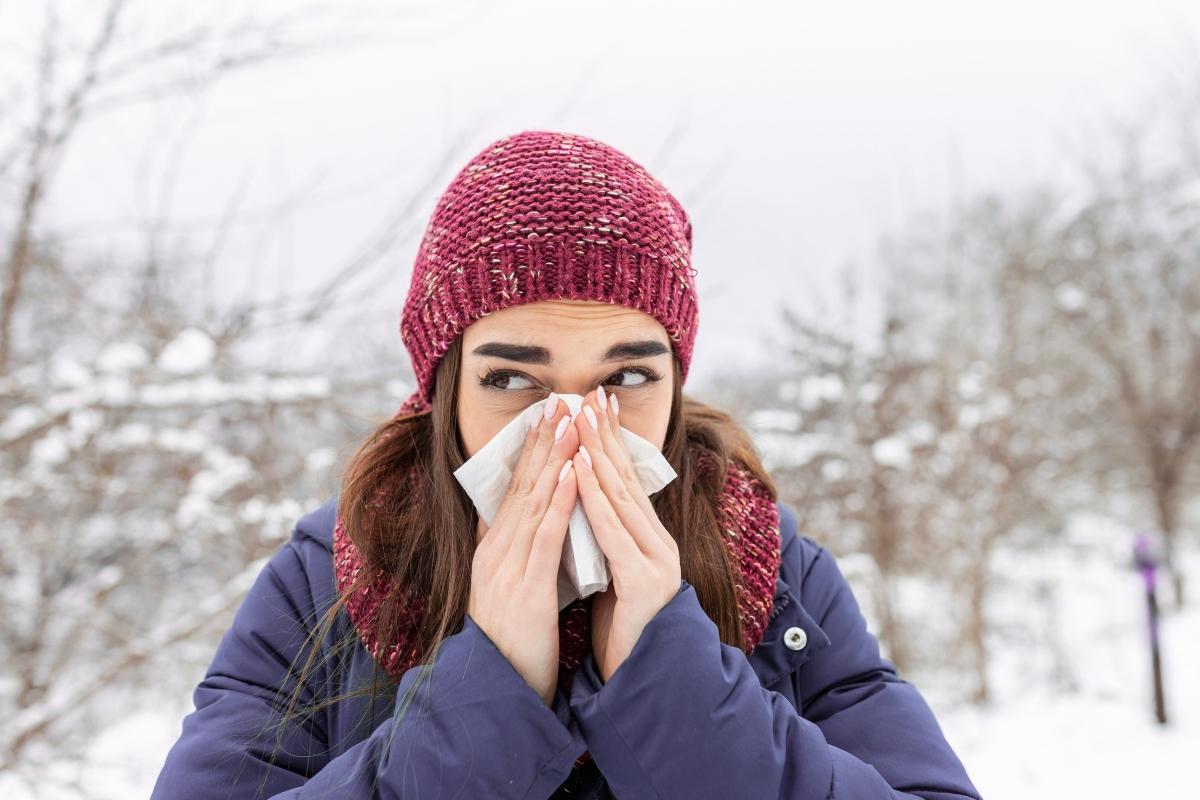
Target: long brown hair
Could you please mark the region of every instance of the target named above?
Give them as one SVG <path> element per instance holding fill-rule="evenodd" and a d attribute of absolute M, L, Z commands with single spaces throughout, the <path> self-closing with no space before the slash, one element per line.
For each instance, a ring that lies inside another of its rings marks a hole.
<path fill-rule="evenodd" d="M 431 670 L 439 644 L 462 628 L 467 607 L 478 514 L 452 474 L 463 462 L 456 412 L 462 336 L 454 341 L 440 361 L 435 374 L 430 411 L 389 418 L 366 436 L 344 467 L 337 503 L 348 533 L 369 566 L 335 600 L 310 635 L 312 643 L 279 725 L 276 748 L 282 745 L 285 725 L 298 714 L 309 714 L 352 697 L 395 689 L 397 681 L 376 677 L 360 688 L 332 698 L 320 698 L 296 712 L 320 653 L 320 647 L 351 596 L 381 568 L 390 578 L 390 590 L 381 602 L 375 631 L 383 653 L 405 633 L 405 603 L 422 602 L 426 605 L 420 626 L 406 632 L 420 672 L 400 706 L 406 708 L 422 678 Z M 729 562 L 717 505 L 731 458 L 738 460 L 776 497 L 777 490 L 746 431 L 724 412 L 682 394 L 678 359 L 673 358 L 674 388 L 663 453 L 679 476 L 650 499 L 659 518 L 678 543 L 682 572 L 727 645 L 745 647 L 734 581 L 738 566 Z M 336 665 L 359 640 L 352 623 L 326 658 Z"/>

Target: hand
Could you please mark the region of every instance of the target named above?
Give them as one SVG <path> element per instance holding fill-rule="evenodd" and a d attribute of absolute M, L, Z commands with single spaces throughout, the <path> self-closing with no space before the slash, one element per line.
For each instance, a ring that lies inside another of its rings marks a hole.
<path fill-rule="evenodd" d="M 467 612 L 548 706 L 553 704 L 558 679 L 559 651 L 557 578 L 569 517 L 578 497 L 574 470 L 566 464 L 579 442 L 566 405 L 556 400 L 552 417 L 529 430 L 505 496 L 490 527 L 479 519 Z M 555 441 L 554 434 L 562 422 L 562 439 Z"/>
<path fill-rule="evenodd" d="M 582 445 L 574 460 L 580 499 L 599 545 L 607 558 L 611 576 L 610 588 L 594 595 L 592 610 L 592 650 L 601 679 L 606 682 L 632 650 L 646 624 L 680 591 L 681 575 L 679 552 L 675 539 L 662 524 L 636 474 L 631 458 L 618 432 L 617 408 L 609 401 L 601 409 L 596 391 L 587 395 L 574 423 Z M 593 431 L 585 408 L 589 409 L 598 426 Z"/>

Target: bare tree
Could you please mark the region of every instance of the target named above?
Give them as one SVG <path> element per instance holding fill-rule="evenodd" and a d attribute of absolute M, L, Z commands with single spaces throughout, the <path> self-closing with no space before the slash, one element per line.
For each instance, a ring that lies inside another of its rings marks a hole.
<path fill-rule="evenodd" d="M 85 767 L 85 749 L 107 720 L 102 710 L 109 698 L 150 686 L 164 698 L 186 697 L 263 560 L 281 545 L 300 515 L 329 497 L 338 465 L 358 435 L 386 416 L 411 389 L 400 369 L 369 351 L 372 340 L 356 341 L 319 373 L 255 366 L 248 354 L 260 338 L 328 318 L 401 242 L 421 231 L 417 211 L 472 133 L 462 131 L 399 198 L 321 287 L 294 296 L 237 300 L 227 308 L 196 301 L 205 294 L 163 245 L 171 221 L 144 231 L 143 256 L 131 260 L 74 246 L 57 229 L 47 206 L 66 155 L 82 125 L 130 105 L 195 94 L 256 64 L 343 45 L 336 33 L 321 29 L 322 8 L 310 5 L 269 20 L 238 13 L 227 21 L 212 7 L 206 20 L 169 26 L 163 38 L 148 41 L 140 27 L 157 4 L 110 0 L 93 22 L 63 15 L 48 2 L 28 80 L 0 94 L 0 281 L 0 495 L 6 511 L 0 526 L 0 572 L 7 590 L 0 599 L 0 708 L 9 722 L 0 741 L 0 773 L 25 779 L 41 793 L 54 793 L 47 758 Z M 214 251 L 237 214 L 236 193 L 209 249 Z"/>
<path fill-rule="evenodd" d="M 834 324 L 813 322 L 785 310 L 787 352 L 775 396 L 758 397 L 759 406 L 779 411 L 751 417 L 788 499 L 798 508 L 803 526 L 840 552 L 867 554 L 876 571 L 869 585 L 871 606 L 889 657 L 902 669 L 954 663 L 973 679 L 967 697 L 980 704 L 990 699 L 988 605 L 1001 579 L 993 565 L 1002 545 L 1032 549 L 1061 530 L 1063 516 L 1082 495 L 1072 484 L 1088 442 L 1073 427 L 1094 412 L 1100 393 L 1084 391 L 1088 377 L 1069 367 L 1069 343 L 1054 329 L 1053 304 L 1029 276 L 1053 256 L 1052 197 L 1035 194 L 1009 205 L 987 196 L 954 211 L 946 221 L 916 219 L 904 237 L 887 242 L 880 255 L 888 279 L 880 337 L 865 346 Z M 950 618 L 953 649 L 935 639 L 926 626 L 911 626 L 912 613 L 931 613 L 902 601 L 903 587 L 914 578 L 928 588 L 942 585 L 950 601 L 941 616 Z M 854 285 L 849 283 L 847 304 L 854 304 Z"/>
<path fill-rule="evenodd" d="M 1200 451 L 1200 94 L 1182 97 L 1174 95 L 1154 97 L 1145 112 L 1115 127 L 1116 159 L 1087 165 L 1090 182 L 1061 226 L 1056 257 L 1040 275 L 1043 287 L 1055 294 L 1061 327 L 1071 332 L 1077 348 L 1093 362 L 1096 378 L 1110 389 L 1112 413 L 1103 420 L 1108 447 L 1129 474 L 1131 489 L 1148 497 L 1153 524 L 1131 519 L 1139 527 L 1156 527 L 1164 536 L 1177 606 L 1184 604 L 1184 576 L 1175 556 L 1182 530 L 1182 508 L 1196 494 Z"/>
<path fill-rule="evenodd" d="M 138 14 L 154 6 L 127 0 L 110 0 L 92 9 L 98 13 L 90 29 L 73 17 L 64 19 L 57 2 L 47 2 L 30 74 L 18 76 L 11 88 L 0 136 L 0 187 L 5 198 L 11 197 L 16 212 L 1 230 L 0 375 L 11 369 L 16 329 L 30 274 L 38 269 L 55 270 L 52 259 L 39 245 L 37 234 L 58 172 L 82 124 L 112 110 L 169 96 L 195 93 L 247 67 L 304 53 L 331 43 L 310 36 L 314 7 L 304 6 L 284 16 L 265 20 L 244 15 L 230 22 L 201 21 L 184 29 L 171 29 L 152 42 L 121 34 Z"/>
<path fill-rule="evenodd" d="M 1030 187 L 1010 198 L 981 195 L 950 210 L 945 219 L 915 214 L 902 236 L 884 240 L 879 261 L 886 291 L 880 335 L 864 346 L 848 328 L 785 311 L 787 354 L 776 373 L 724 389 L 748 410 L 759 441 L 807 529 L 844 553 L 865 553 L 875 569 L 869 588 L 881 638 L 897 665 L 914 666 L 961 652 L 975 702 L 989 699 L 989 599 L 1006 577 L 993 568 L 997 554 L 1006 549 L 1032 556 L 1057 538 L 1069 513 L 1099 506 L 1128 520 L 1131 529 L 1155 526 L 1165 534 L 1177 601 L 1182 605 L 1184 578 L 1174 556 L 1184 529 L 1183 511 L 1200 490 L 1200 154 L 1200 93 L 1151 98 L 1149 109 L 1118 129 L 1113 150 L 1084 162 L 1086 180 L 1072 187 Z M 900 597 L 908 578 L 948 585 L 957 648 L 939 647 L 928 631 L 915 633 L 905 616 L 914 612 Z M 1044 582 L 1027 593 L 1053 615 L 1055 589 Z M 1047 642 L 1056 662 L 1054 680 L 1073 681 L 1057 642 Z M 1130 499 L 1142 508 L 1141 516 L 1120 510 Z M 857 289 L 847 282 L 847 305 L 854 306 Z"/>

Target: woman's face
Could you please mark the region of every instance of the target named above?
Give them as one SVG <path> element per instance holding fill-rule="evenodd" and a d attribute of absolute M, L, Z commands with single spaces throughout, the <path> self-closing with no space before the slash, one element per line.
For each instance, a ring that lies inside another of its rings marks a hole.
<path fill-rule="evenodd" d="M 466 459 L 471 457 L 522 410 L 553 392 L 585 396 L 602 384 L 606 393 L 618 396 L 620 425 L 662 448 L 668 424 L 673 390 L 673 356 L 667 331 L 656 319 L 636 309 L 597 301 L 543 300 L 502 309 L 476 320 L 464 330 L 457 402 L 458 424 Z"/>

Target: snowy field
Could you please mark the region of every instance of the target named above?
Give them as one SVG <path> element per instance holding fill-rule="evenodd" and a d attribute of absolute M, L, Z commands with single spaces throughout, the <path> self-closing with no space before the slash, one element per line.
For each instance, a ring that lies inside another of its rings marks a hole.
<path fill-rule="evenodd" d="M 1033 800 L 1200 797 L 1195 759 L 1200 751 L 1200 603 L 1164 619 L 1162 626 L 1163 667 L 1168 725 L 1160 726 L 1154 719 L 1147 636 L 1140 582 L 1128 574 L 1112 575 L 1109 592 L 1080 592 L 1072 616 L 1074 649 L 1069 653 L 1079 684 L 1075 691 L 1052 690 L 1043 684 L 1008 688 L 994 711 L 965 708 L 939 710 L 940 721 L 985 800 L 1006 799 Z M 1200 556 L 1194 552 L 1187 558 L 1192 576 L 1200 575 Z"/>
<path fill-rule="evenodd" d="M 1123 562 L 1128 536 L 1116 528 L 1081 519 L 1076 537 L 1090 536 L 1086 548 L 1067 540 L 1058 553 L 998 565 L 1007 588 L 993 610 L 996 617 L 992 677 L 995 699 L 990 709 L 967 707 L 943 700 L 931 679 L 916 679 L 985 799 L 1044 800 L 1200 796 L 1193 790 L 1195 758 L 1200 752 L 1200 626 L 1200 603 L 1164 618 L 1162 635 L 1169 725 L 1162 728 L 1153 721 L 1144 605 L 1140 580 Z M 53 795 L 19 786 L 0 785 L 0 793 L 11 800 L 42 798 L 117 800 L 148 796 L 167 749 L 178 735 L 180 719 L 190 708 L 190 697 L 176 698 L 174 705 L 146 698 L 144 708 L 126 707 L 124 719 L 95 741 L 89 765 L 61 764 L 57 777 L 86 787 L 86 791 L 56 790 Z M 1022 588 L 1037 584 L 1041 576 L 1050 577 L 1055 588 L 1055 613 L 1048 615 L 1027 600 Z M 1200 576 L 1200 551 L 1188 550 L 1183 559 L 1191 576 Z M 1058 640 L 1058 660 L 1051 657 L 1047 641 Z M 853 558 L 845 560 L 852 575 Z"/>

